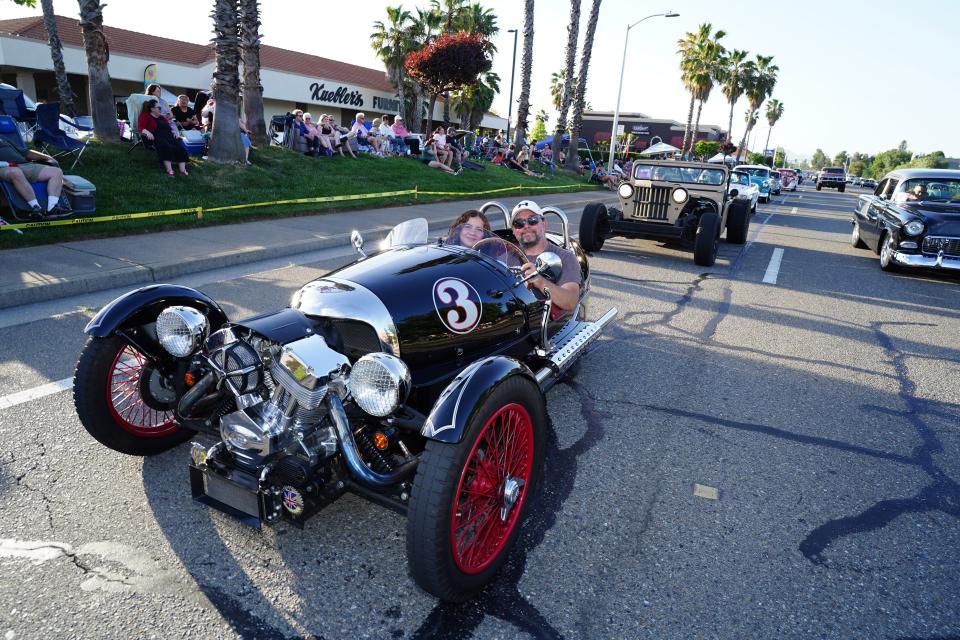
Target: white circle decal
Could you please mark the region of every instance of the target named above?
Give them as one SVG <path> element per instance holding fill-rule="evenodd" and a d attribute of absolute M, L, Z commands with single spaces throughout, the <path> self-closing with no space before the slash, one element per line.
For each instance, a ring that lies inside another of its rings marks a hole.
<path fill-rule="evenodd" d="M 434 305 L 442 322 L 450 331 L 460 334 L 469 333 L 478 326 L 481 314 L 480 297 L 476 290 L 468 283 L 460 279 L 451 277 L 438 280 L 434 285 L 433 290 Z"/>

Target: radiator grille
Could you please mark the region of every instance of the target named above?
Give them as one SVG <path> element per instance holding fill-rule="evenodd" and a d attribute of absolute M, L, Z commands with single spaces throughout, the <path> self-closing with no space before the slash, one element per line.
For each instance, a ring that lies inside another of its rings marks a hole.
<path fill-rule="evenodd" d="M 382 346 L 375 330 L 370 325 L 360 321 L 337 319 L 332 320 L 335 328 L 339 331 L 344 343 L 345 354 L 349 359 L 354 360 L 368 353 L 383 351 Z"/>
<path fill-rule="evenodd" d="M 925 253 L 938 254 L 941 250 L 946 255 L 953 257 L 960 257 L 960 238 L 928 236 L 923 240 L 922 251 Z"/>
<path fill-rule="evenodd" d="M 651 187 L 638 187 L 636 196 L 637 206 L 634 217 L 655 220 L 667 220 L 670 203 L 670 194 L 672 189 L 668 187 L 662 187 L 655 186 Z"/>

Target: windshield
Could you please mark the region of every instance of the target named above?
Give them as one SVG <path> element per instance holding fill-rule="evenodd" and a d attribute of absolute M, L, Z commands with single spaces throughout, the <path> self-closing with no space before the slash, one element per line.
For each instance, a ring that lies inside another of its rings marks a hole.
<path fill-rule="evenodd" d="M 749 185 L 749 174 L 742 172 L 738 171 L 731 173 L 731 183 L 735 184 L 744 185 Z"/>
<path fill-rule="evenodd" d="M 425 244 L 428 240 L 428 224 L 426 218 L 416 218 L 404 222 L 394 227 L 382 243 L 384 249 L 403 245 L 418 244 Z"/>
<path fill-rule="evenodd" d="M 770 173 L 769 169 L 761 168 L 743 168 L 742 170 L 746 172 L 751 176 L 755 177 L 768 178 Z"/>
<path fill-rule="evenodd" d="M 826 168 L 822 169 L 823 174 L 824 173 L 831 174 L 844 174 L 844 169 L 842 168 Z"/>
<path fill-rule="evenodd" d="M 705 168 L 670 166 L 660 166 L 640 164 L 634 167 L 634 179 L 658 180 L 682 183 L 720 185 L 724 184 L 725 172 L 720 168 Z"/>
<path fill-rule="evenodd" d="M 895 201 L 900 202 L 923 201 L 923 202 L 960 203 L 960 179 L 920 178 L 907 180 L 903 183 L 895 196 Z"/>

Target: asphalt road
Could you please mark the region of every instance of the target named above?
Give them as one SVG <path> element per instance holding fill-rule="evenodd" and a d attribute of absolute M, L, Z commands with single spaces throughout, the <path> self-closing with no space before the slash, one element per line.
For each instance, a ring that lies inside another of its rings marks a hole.
<path fill-rule="evenodd" d="M 86 321 L 109 293 L 0 312 L 0 638 L 17 638 L 657 638 L 943 638 L 960 636 L 960 345 L 960 278 L 938 273 L 882 274 L 874 254 L 849 247 L 849 219 L 858 189 L 841 194 L 804 188 L 758 208 L 747 247 L 724 245 L 713 269 L 696 268 L 689 252 L 648 241 L 610 240 L 592 260 L 594 316 L 618 305 L 619 320 L 584 358 L 576 379 L 552 389 L 547 400 L 553 428 L 543 491 L 506 567 L 479 598 L 462 606 L 443 605 L 417 589 L 407 574 L 403 518 L 353 496 L 346 496 L 298 530 L 286 525 L 257 532 L 191 501 L 186 467 L 187 445 L 147 460 L 115 454 L 92 441 L 77 421 L 69 392 L 42 386 L 71 377 Z M 299 285 L 350 259 L 333 249 L 298 264 L 281 263 L 198 275 L 183 282 L 201 286 L 235 317 L 284 306 Z"/>

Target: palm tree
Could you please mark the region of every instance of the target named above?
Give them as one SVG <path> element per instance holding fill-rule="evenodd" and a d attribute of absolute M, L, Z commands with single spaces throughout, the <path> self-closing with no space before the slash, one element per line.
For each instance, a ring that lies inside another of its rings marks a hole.
<path fill-rule="evenodd" d="M 764 149 L 769 148 L 769 142 L 773 127 L 783 114 L 784 108 L 783 104 L 777 99 L 771 98 L 767 103 L 766 116 L 769 126 L 768 135 Z"/>
<path fill-rule="evenodd" d="M 406 74 L 404 64 L 404 58 L 413 48 L 413 40 L 412 17 L 410 12 L 403 10 L 402 4 L 395 7 L 387 6 L 387 23 L 380 21 L 374 22 L 374 31 L 371 35 L 372 46 L 385 66 L 388 78 L 397 89 L 402 114 L 405 119 L 408 115 L 405 111 L 406 101 L 405 90 Z"/>
<path fill-rule="evenodd" d="M 557 111 L 560 111 L 563 105 L 564 93 L 567 86 L 566 77 L 566 69 L 562 69 L 551 74 L 550 86 L 551 100 L 552 104 Z M 572 86 L 576 85 L 576 77 L 573 77 L 570 84 Z M 579 0 L 572 0 L 575 2 L 579 2 Z"/>
<path fill-rule="evenodd" d="M 518 103 L 518 111 L 514 142 L 518 150 L 522 146 L 527 130 L 530 106 L 529 101 L 531 88 L 532 68 L 532 54 L 534 30 L 534 0 L 525 0 L 524 9 L 523 50 L 521 65 L 521 91 Z"/>
<path fill-rule="evenodd" d="M 242 100 L 245 124 L 250 133 L 251 142 L 255 145 L 267 146 L 268 142 L 263 104 L 263 88 L 260 81 L 260 16 L 258 0 L 239 0 L 239 17 L 240 43 L 243 66 Z"/>
<path fill-rule="evenodd" d="M 700 112 L 712 89 L 720 56 L 725 51 L 719 41 L 726 34 L 721 29 L 713 33 L 712 23 L 702 23 L 696 33 L 687 33 L 685 38 L 678 41 L 678 51 L 681 55 L 682 81 L 691 95 L 691 99 L 681 152 L 686 153 L 689 139 L 691 150 L 696 137 Z M 697 117 L 697 123 L 690 136 L 694 105 L 697 100 L 701 101 Z"/>
<path fill-rule="evenodd" d="M 431 0 L 431 8 L 435 14 L 439 15 L 445 33 L 453 33 L 461 23 L 461 14 L 467 9 L 466 4 L 466 0 Z M 450 92 L 445 92 L 444 97 L 443 116 L 445 124 L 450 124 Z"/>
<path fill-rule="evenodd" d="M 598 19 L 601 0 L 593 0 L 591 10 L 580 59 L 579 72 L 576 92 L 573 104 L 573 115 L 570 130 L 569 150 L 566 160 L 567 169 L 575 170 L 579 162 L 578 146 L 582 123 L 582 117 L 584 109 L 586 87 L 589 67 L 593 46 L 593 42 Z"/>
<path fill-rule="evenodd" d="M 497 24 L 497 18 L 492 9 L 485 9 L 479 4 L 476 3 L 464 8 L 460 13 L 458 27 L 463 30 L 469 33 L 482 35 L 489 40 L 499 32 L 499 28 Z M 491 44 L 492 51 L 496 53 L 496 48 Z"/>
<path fill-rule="evenodd" d="M 410 45 L 412 49 L 420 49 L 427 45 L 432 39 L 438 35 L 441 24 L 440 16 L 435 11 L 416 8 L 417 15 L 410 26 Z M 409 127 L 412 122 L 417 130 L 423 126 L 425 107 L 426 107 L 424 98 L 426 91 L 422 85 L 408 78 L 413 96 L 412 114 L 405 118 Z M 432 119 L 432 112 L 429 117 Z"/>
<path fill-rule="evenodd" d="M 725 56 L 721 68 L 721 75 L 719 79 L 722 85 L 722 91 L 730 105 L 727 138 L 728 143 L 732 142 L 732 126 L 735 103 L 740 99 L 744 89 L 743 78 L 747 70 L 748 65 L 752 66 L 752 61 L 746 61 L 747 51 L 734 49 Z"/>
<path fill-rule="evenodd" d="M 79 24 L 82 30 L 88 67 L 88 96 L 90 111 L 92 116 L 95 136 L 102 142 L 118 142 L 120 138 L 110 78 L 108 70 L 109 48 L 103 29 L 102 5 L 99 0 L 79 0 L 80 16 Z M 137 114 L 132 114 L 130 118 L 135 118 Z"/>
<path fill-rule="evenodd" d="M 216 102 L 213 133 L 210 144 L 209 158 L 213 161 L 224 163 L 242 162 L 244 158 L 244 151 L 239 128 L 239 92 L 240 88 L 239 67 L 240 58 L 239 37 L 238 0 L 215 0 L 213 13 L 214 29 L 215 70 L 213 76 L 213 96 Z"/>
<path fill-rule="evenodd" d="M 579 26 L 581 0 L 571 0 L 565 56 L 565 68 L 561 71 L 563 79 L 562 88 L 558 110 L 559 111 L 556 129 L 552 146 L 556 154 L 555 158 L 559 163 L 559 153 L 561 149 L 563 134 L 567 127 L 567 114 L 574 91 L 575 80 L 574 69 Z"/>
<path fill-rule="evenodd" d="M 748 97 L 750 113 L 757 114 L 764 100 L 771 94 L 776 83 L 779 68 L 772 64 L 773 56 L 762 56 L 758 54 L 756 58 L 756 63 L 745 78 L 745 85 L 744 92 Z M 742 154 L 742 150 L 755 123 L 755 117 L 748 125 L 744 133 L 741 149 L 738 153 L 738 161 Z"/>
<path fill-rule="evenodd" d="M 457 112 L 460 117 L 460 129 L 472 130 L 479 126 L 485 112 L 490 108 L 499 89 L 499 75 L 490 71 L 481 74 L 476 84 L 454 92 L 451 96 L 451 105 Z"/>
<path fill-rule="evenodd" d="M 74 94 L 69 84 L 62 53 L 62 46 L 58 33 L 52 0 L 41 0 L 44 23 L 48 36 L 48 43 L 50 48 L 60 102 L 60 111 L 72 117 L 76 114 L 73 100 Z"/>

